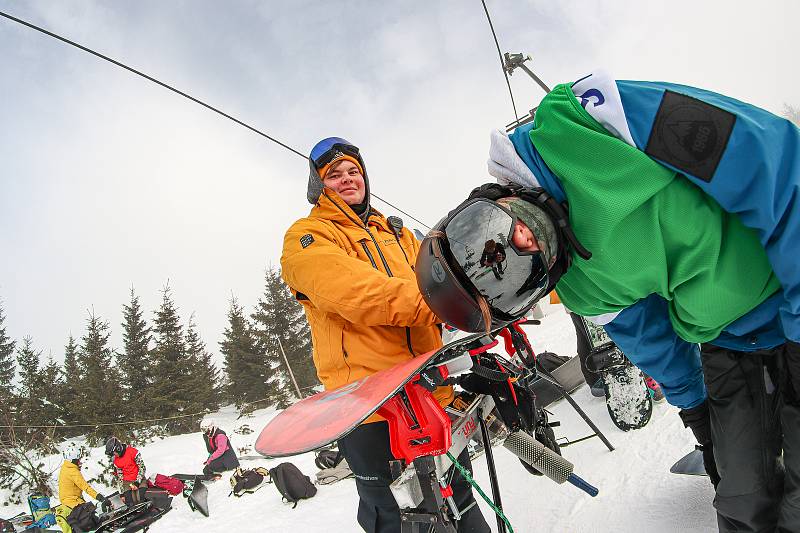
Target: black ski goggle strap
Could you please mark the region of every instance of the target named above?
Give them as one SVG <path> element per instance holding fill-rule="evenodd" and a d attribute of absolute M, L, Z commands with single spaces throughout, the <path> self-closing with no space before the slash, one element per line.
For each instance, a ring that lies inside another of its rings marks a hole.
<path fill-rule="evenodd" d="M 520 251 L 512 244 L 512 237 L 517 219 L 516 215 L 491 200 L 476 199 L 453 214 L 443 227 L 452 257 L 470 283 L 485 297 L 493 310 L 512 319 L 544 295 L 548 286 L 548 268 L 541 251 L 528 252 Z"/>
<path fill-rule="evenodd" d="M 337 157 L 339 153 L 345 154 L 351 156 L 360 161 L 361 161 L 359 149 L 353 145 L 337 143 L 330 146 L 332 147 L 314 159 L 313 160 L 314 165 L 318 170 L 333 161 Z"/>

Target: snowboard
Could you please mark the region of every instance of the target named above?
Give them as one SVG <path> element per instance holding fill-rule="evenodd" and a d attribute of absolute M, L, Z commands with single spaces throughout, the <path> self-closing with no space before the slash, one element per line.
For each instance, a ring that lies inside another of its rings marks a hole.
<path fill-rule="evenodd" d="M 585 335 L 589 338 L 590 352 L 586 360 L 602 360 L 606 363 L 597 369 L 602 378 L 608 413 L 614 425 L 623 431 L 643 428 L 652 417 L 653 403 L 642 372 L 629 361 L 610 338 L 603 327 L 581 317 Z"/>
<path fill-rule="evenodd" d="M 450 343 L 439 350 L 420 355 L 394 366 L 335 389 L 322 392 L 299 401 L 280 413 L 267 424 L 261 432 L 255 444 L 255 450 L 266 457 L 284 457 L 305 453 L 326 446 L 349 433 L 371 415 L 427 366 L 444 363 L 464 353 L 465 347 L 485 336 L 479 333 L 468 336 Z"/>
<path fill-rule="evenodd" d="M 680 459 L 670 468 L 670 472 L 676 474 L 707 476 L 707 473 L 704 466 L 702 451 L 698 449 L 695 449 Z"/>
<path fill-rule="evenodd" d="M 95 533 L 105 533 L 114 531 L 124 526 L 138 515 L 148 510 L 152 504 L 148 501 L 124 508 L 116 509 L 106 513 L 99 515 L 101 523 L 95 531 Z"/>
<path fill-rule="evenodd" d="M 208 491 L 202 480 L 202 476 L 196 476 L 194 480 L 191 492 L 188 496 L 188 502 L 192 511 L 198 511 L 206 517 L 209 517 L 208 502 Z"/>

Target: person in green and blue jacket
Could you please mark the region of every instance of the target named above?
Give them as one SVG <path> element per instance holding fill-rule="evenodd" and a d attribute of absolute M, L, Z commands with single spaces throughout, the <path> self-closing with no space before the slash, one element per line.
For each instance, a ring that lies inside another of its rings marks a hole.
<path fill-rule="evenodd" d="M 700 443 L 707 471 L 716 488 L 715 504 L 720 531 L 800 531 L 800 244 L 800 130 L 790 122 L 744 102 L 702 89 L 662 82 L 617 81 L 600 71 L 571 83 L 559 85 L 543 99 L 531 124 L 492 134 L 489 171 L 499 182 L 482 186 L 438 224 L 422 244 L 416 271 L 422 294 L 436 315 L 462 330 L 479 331 L 505 324 L 520 316 L 553 288 L 568 308 L 602 325 L 631 361 L 655 379 Z M 503 279 L 477 275 L 467 256 L 491 237 L 507 247 Z"/>

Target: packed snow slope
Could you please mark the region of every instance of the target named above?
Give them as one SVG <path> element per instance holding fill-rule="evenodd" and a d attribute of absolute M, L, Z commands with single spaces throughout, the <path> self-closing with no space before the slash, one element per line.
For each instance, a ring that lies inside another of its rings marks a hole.
<path fill-rule="evenodd" d="M 575 473 L 600 489 L 599 495 L 593 498 L 568 484 L 558 485 L 548 479 L 529 475 L 516 458 L 503 448 L 494 449 L 504 510 L 516 533 L 547 532 L 716 532 L 715 514 L 712 507 L 713 490 L 707 478 L 669 474 L 669 468 L 678 459 L 693 449 L 694 441 L 690 431 L 682 426 L 676 409 L 664 403 L 656 405 L 651 422 L 643 429 L 625 433 L 614 427 L 608 415 L 603 400 L 591 396 L 587 386 L 583 386 L 572 395 L 617 449 L 610 453 L 597 437 L 563 448 L 563 455 L 575 464 Z M 197 531 L 227 533 L 232 531 L 286 532 L 301 528 L 305 532 L 361 532 L 356 521 L 357 496 L 354 481 L 350 479 L 319 487 L 315 498 L 301 501 L 295 509 L 284 503 L 274 486 L 267 485 L 258 492 L 237 498 L 229 496 L 228 476 L 208 486 L 210 516 L 206 518 L 190 509 L 181 496 L 174 498 L 173 509 L 150 528 L 152 533 Z M 199 472 L 207 455 L 200 433 L 172 437 L 140 447 L 147 465 L 148 475 Z M 547 308 L 541 325 L 528 327 L 527 331 L 536 351 L 550 350 L 562 355 L 575 356 L 575 337 L 572 324 L 561 305 Z M 239 419 L 233 409 L 223 409 L 217 416 L 220 426 L 228 432 L 235 447 L 252 446 L 260 430 L 277 412 L 268 408 Z M 557 436 L 573 440 L 592 432 L 566 402 L 560 401 L 548 408 L 562 425 L 555 428 Z M 475 478 L 486 494 L 491 495 L 485 460 L 482 456 L 474 462 Z M 313 453 L 289 459 L 314 480 L 316 470 Z M 96 448 L 82 470 L 87 479 L 96 474 L 103 450 Z M 256 458 L 241 461 L 243 467 L 274 466 L 287 459 L 271 460 Z M 496 524 L 490 508 L 479 499 L 482 511 L 495 532 Z M 0 507 L 0 516 L 10 516 L 23 509 L 16 507 Z M 245 436 L 233 432 L 245 423 L 255 431 Z M 53 468 L 59 463 L 57 457 L 51 457 Z"/>

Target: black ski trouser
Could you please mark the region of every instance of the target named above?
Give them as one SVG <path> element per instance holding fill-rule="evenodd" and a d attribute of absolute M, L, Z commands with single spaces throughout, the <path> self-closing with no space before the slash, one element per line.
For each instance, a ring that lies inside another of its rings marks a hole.
<path fill-rule="evenodd" d="M 401 529 L 399 508 L 389 488 L 392 481 L 389 468 L 389 462 L 395 459 L 390 448 L 388 424 L 383 421 L 362 425 L 346 436 L 338 441 L 339 449 L 344 456 L 354 475 L 359 499 L 357 518 L 359 525 L 368 533 L 399 533 Z M 459 533 L 490 533 L 490 529 L 477 505 L 473 505 L 462 517 L 457 526 Z M 456 473 L 451 484 L 454 498 L 459 509 L 463 509 L 474 501 L 470 485 L 460 474 Z M 468 470 L 472 471 L 467 448 L 458 456 L 458 462 Z"/>
<path fill-rule="evenodd" d="M 701 349 L 705 383 L 707 388 L 715 462 L 721 479 L 717 487 L 714 502 L 718 515 L 718 524 L 720 532 L 800 532 L 800 402 L 797 395 L 800 390 L 800 350 L 797 344 L 789 343 L 772 349 L 749 352 L 740 352 L 706 344 Z M 783 464 L 778 460 L 783 450 Z"/>
<path fill-rule="evenodd" d="M 222 455 L 207 463 L 203 469 L 203 474 L 208 477 L 223 472 L 233 470 L 239 467 L 239 462 L 233 450 L 229 448 Z"/>

